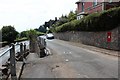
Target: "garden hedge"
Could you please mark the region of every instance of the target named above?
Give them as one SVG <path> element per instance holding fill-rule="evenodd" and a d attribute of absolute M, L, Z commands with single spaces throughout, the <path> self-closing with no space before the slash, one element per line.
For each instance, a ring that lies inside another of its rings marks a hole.
<path fill-rule="evenodd" d="M 118 8 L 112 8 L 108 10 L 98 13 L 94 13 L 84 17 L 85 18 L 83 18 L 79 20 L 75 20 L 64 24 L 55 28 L 55 32 L 59 32 L 74 31 L 95 31 L 93 32 L 98 31 L 105 31 L 113 29 L 119 26 L 120 24 L 120 7 L 116 7 Z"/>

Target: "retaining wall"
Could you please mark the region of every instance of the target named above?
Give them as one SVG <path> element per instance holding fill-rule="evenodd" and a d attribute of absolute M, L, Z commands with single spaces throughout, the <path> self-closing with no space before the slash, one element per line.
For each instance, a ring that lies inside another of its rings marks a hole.
<path fill-rule="evenodd" d="M 54 33 L 56 39 L 59 39 L 67 41 L 79 42 L 85 44 L 94 46 L 98 47 L 103 48 L 114 50 L 120 50 L 120 31 L 119 33 L 120 27 L 118 27 L 114 29 L 109 31 L 95 32 L 77 32 L 73 31 L 60 33 Z M 108 42 L 107 39 L 107 32 L 111 32 L 111 42 Z"/>

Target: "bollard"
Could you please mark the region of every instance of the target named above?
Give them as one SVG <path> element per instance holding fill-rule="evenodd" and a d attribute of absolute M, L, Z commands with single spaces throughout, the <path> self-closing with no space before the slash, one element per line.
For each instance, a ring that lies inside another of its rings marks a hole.
<path fill-rule="evenodd" d="M 16 74 L 16 70 L 15 57 L 15 48 L 14 44 L 11 44 L 12 49 L 11 47 L 10 52 L 10 70 L 11 76 L 11 80 L 17 80 Z"/>
<path fill-rule="evenodd" d="M 20 43 L 20 52 L 21 56 L 20 60 L 23 61 L 23 45 L 24 44 Z"/>

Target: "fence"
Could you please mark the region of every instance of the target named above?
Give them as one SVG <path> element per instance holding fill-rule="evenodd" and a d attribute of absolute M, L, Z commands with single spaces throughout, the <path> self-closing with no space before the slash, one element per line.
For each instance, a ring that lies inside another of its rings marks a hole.
<path fill-rule="evenodd" d="M 16 65 L 17 61 L 23 61 L 24 64 L 25 59 L 24 58 L 28 55 L 29 51 L 29 50 L 26 49 L 26 44 L 22 45 L 24 44 L 22 43 L 18 44 L 11 44 L 9 48 L 7 50 L 2 53 L 2 55 L 0 55 L 0 59 L 2 60 L 2 58 L 5 58 L 9 61 L 11 62 L 3 61 L 5 62 L 1 61 L 1 65 L 0 66 L 2 74 L 0 75 L 6 75 L 5 79 L 6 78 L 7 79 L 11 73 L 11 80 L 16 80 L 17 79 L 16 72 Z M 20 48 L 18 49 L 21 51 L 16 53 L 16 51 L 19 51 L 16 49 Z"/>

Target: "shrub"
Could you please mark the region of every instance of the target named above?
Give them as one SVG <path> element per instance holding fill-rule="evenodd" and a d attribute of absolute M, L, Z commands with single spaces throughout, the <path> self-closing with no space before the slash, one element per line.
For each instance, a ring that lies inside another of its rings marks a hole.
<path fill-rule="evenodd" d="M 24 38 L 19 38 L 15 40 L 15 42 L 19 42 L 28 40 L 28 38 L 26 37 L 22 37 Z"/>
<path fill-rule="evenodd" d="M 54 31 L 57 32 L 73 31 L 103 31 L 110 30 L 117 27 L 120 23 L 119 21 L 120 19 L 120 7 L 116 8 L 113 8 L 106 11 L 104 11 L 100 13 L 94 13 L 87 16 L 79 20 L 75 20 L 64 24 L 55 28 Z"/>

